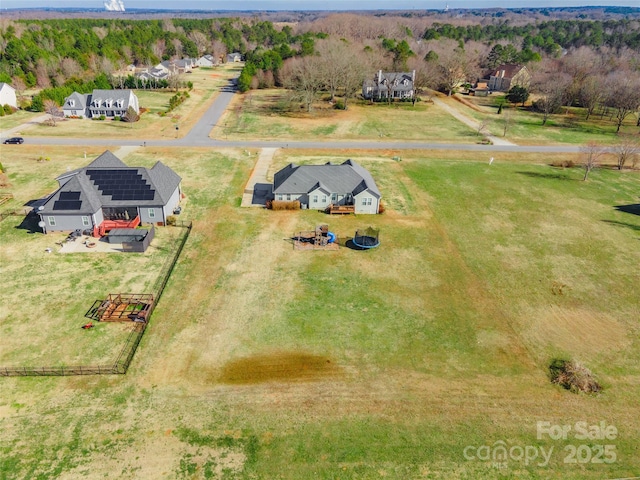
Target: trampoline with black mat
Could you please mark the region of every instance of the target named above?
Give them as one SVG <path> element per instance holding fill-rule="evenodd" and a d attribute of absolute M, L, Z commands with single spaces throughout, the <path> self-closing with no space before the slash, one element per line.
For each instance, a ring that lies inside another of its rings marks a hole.
<path fill-rule="evenodd" d="M 379 230 L 369 227 L 365 230 L 357 230 L 352 240 L 353 244 L 357 247 L 361 249 L 369 249 L 378 247 L 380 243 L 379 238 Z"/>

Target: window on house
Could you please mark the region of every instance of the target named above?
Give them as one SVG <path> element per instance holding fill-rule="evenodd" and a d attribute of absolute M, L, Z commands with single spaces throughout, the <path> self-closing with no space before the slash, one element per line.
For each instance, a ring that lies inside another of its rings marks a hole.
<path fill-rule="evenodd" d="M 322 202 L 323 204 L 327 202 L 327 198 L 326 195 L 323 195 L 322 198 Z"/>
<path fill-rule="evenodd" d="M 55 226 L 56 224 L 55 217 L 51 216 L 48 217 L 48 222 L 50 226 Z"/>
<path fill-rule="evenodd" d="M 369 198 L 367 200 L 367 205 L 371 206 L 372 204 L 372 200 L 373 199 Z"/>
<path fill-rule="evenodd" d="M 314 195 L 313 198 L 313 203 L 318 203 L 318 195 Z"/>
<path fill-rule="evenodd" d="M 82 216 L 82 222 L 83 226 L 90 226 L 89 216 Z"/>
<path fill-rule="evenodd" d="M 336 193 L 332 193 L 331 196 L 331 201 L 334 202 L 337 200 L 337 195 Z"/>
<path fill-rule="evenodd" d="M 291 195 L 289 194 L 286 195 L 286 200 L 289 201 L 291 200 Z"/>
<path fill-rule="evenodd" d="M 278 200 L 281 201 L 283 200 L 283 195 L 281 194 L 278 195 Z"/>
<path fill-rule="evenodd" d="M 151 208 L 148 209 L 148 214 L 149 218 L 155 218 L 155 209 Z"/>

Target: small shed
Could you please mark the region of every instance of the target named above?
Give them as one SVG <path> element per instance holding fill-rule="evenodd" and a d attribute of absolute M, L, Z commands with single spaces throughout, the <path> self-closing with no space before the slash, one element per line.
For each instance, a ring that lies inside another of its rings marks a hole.
<path fill-rule="evenodd" d="M 148 234 L 148 230 L 144 229 L 117 228 L 112 230 L 107 234 L 107 239 L 110 244 L 115 244 L 129 242 L 139 242 L 143 241 Z"/>

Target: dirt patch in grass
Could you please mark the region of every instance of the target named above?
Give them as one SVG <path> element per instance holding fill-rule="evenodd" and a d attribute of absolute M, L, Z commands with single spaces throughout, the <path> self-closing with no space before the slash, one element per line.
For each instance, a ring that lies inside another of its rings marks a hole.
<path fill-rule="evenodd" d="M 248 384 L 275 381 L 312 381 L 330 376 L 337 376 L 340 372 L 340 368 L 329 357 L 300 352 L 276 352 L 267 354 L 259 354 L 230 361 L 223 366 L 220 382 L 231 384 Z"/>

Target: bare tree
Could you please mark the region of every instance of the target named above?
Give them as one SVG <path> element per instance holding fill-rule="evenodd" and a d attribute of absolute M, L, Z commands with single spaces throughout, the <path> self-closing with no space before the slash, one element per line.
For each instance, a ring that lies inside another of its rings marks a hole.
<path fill-rule="evenodd" d="M 598 75 L 591 75 L 586 77 L 582 83 L 578 96 L 580 102 L 587 112 L 586 120 L 588 120 L 590 116 L 598 105 L 601 104 L 605 97 L 604 92 L 604 82 L 602 77 Z"/>
<path fill-rule="evenodd" d="M 615 109 L 616 121 L 617 128 L 616 133 L 618 133 L 626 117 L 640 108 L 640 82 L 637 78 L 631 78 L 619 73 L 610 75 L 607 82 L 608 86 L 608 93 L 605 103 L 608 107 Z"/>
<path fill-rule="evenodd" d="M 582 157 L 582 164 L 585 170 L 585 174 L 583 180 L 586 181 L 590 172 L 599 165 L 599 159 L 603 156 L 605 152 L 605 148 L 601 145 L 595 142 L 590 142 L 580 148 L 580 152 Z"/>
<path fill-rule="evenodd" d="M 600 55 L 591 48 L 586 46 L 583 46 L 572 50 L 558 62 L 559 69 L 570 76 L 572 80 L 566 91 L 566 95 L 567 104 L 572 104 L 576 100 L 580 98 L 580 93 L 587 78 L 592 76 L 592 72 L 603 71 L 602 64 L 602 56 Z"/>
<path fill-rule="evenodd" d="M 224 59 L 224 57 L 227 53 L 227 48 L 225 44 L 218 40 L 211 40 L 211 53 L 215 58 L 217 63 Z"/>
<path fill-rule="evenodd" d="M 197 30 L 193 30 L 193 31 L 189 33 L 188 38 L 193 41 L 196 46 L 198 50 L 199 55 L 202 55 L 206 50 L 209 42 L 206 36 L 201 31 Z"/>
<path fill-rule="evenodd" d="M 506 137 L 507 133 L 513 122 L 513 117 L 512 113 L 510 109 L 507 109 L 502 116 L 503 130 L 503 137 Z"/>
<path fill-rule="evenodd" d="M 450 96 L 457 87 L 466 81 L 470 67 L 469 60 L 465 51 L 459 48 L 450 52 L 446 52 L 439 56 L 439 76 L 442 87 L 447 93 Z"/>
<path fill-rule="evenodd" d="M 559 73 L 547 74 L 537 78 L 533 87 L 540 96 L 534 103 L 534 107 L 543 114 L 543 120 L 542 125 L 545 125 L 550 115 L 558 111 L 564 102 L 566 91 L 571 83 L 571 78 L 567 74 Z"/>
<path fill-rule="evenodd" d="M 413 103 L 415 104 L 416 98 L 428 89 L 433 89 L 437 87 L 438 66 L 436 62 L 430 62 L 416 56 L 409 59 L 408 64 L 410 70 L 415 70 L 414 91 Z"/>
<path fill-rule="evenodd" d="M 487 118 L 483 118 L 478 124 L 477 131 L 477 135 L 484 135 L 488 133 L 488 129 L 489 119 Z"/>
<path fill-rule="evenodd" d="M 182 75 L 178 73 L 177 68 L 172 74 L 171 72 L 167 78 L 168 84 L 170 88 L 177 92 L 183 82 L 182 79 Z"/>
<path fill-rule="evenodd" d="M 318 64 L 325 86 L 331 97 L 331 101 L 333 101 L 339 88 L 343 82 L 342 78 L 345 72 L 349 67 L 349 63 L 353 54 L 344 41 L 333 39 L 328 39 L 317 43 L 316 49 L 320 57 Z"/>
<path fill-rule="evenodd" d="M 292 58 L 287 60 L 284 64 L 282 70 L 282 79 L 284 86 L 292 92 L 292 99 L 296 99 L 301 101 L 305 105 L 307 112 L 311 112 L 313 104 L 318 94 L 322 90 L 323 84 L 322 77 L 319 73 L 319 57 L 313 56 L 307 56 L 300 58 Z"/>
<path fill-rule="evenodd" d="M 157 40 L 151 45 L 151 50 L 154 56 L 158 58 L 158 59 L 162 59 L 163 56 L 166 50 L 166 44 L 165 39 L 162 38 Z"/>
<path fill-rule="evenodd" d="M 44 108 L 46 113 L 50 115 L 49 121 L 51 126 L 56 126 L 56 120 L 60 117 L 62 113 L 59 106 L 55 101 L 47 98 L 44 102 Z"/>
<path fill-rule="evenodd" d="M 41 88 L 47 88 L 51 86 L 50 79 L 48 70 L 45 59 L 41 58 L 37 60 L 36 71 L 36 76 L 37 86 Z"/>
<path fill-rule="evenodd" d="M 617 144 L 612 147 L 617 159 L 617 166 L 619 170 L 622 170 L 625 165 L 630 162 L 634 168 L 637 162 L 637 158 L 640 153 L 640 140 L 637 139 L 630 135 L 621 135 Z"/>
<path fill-rule="evenodd" d="M 65 57 L 61 63 L 61 70 L 63 75 L 68 79 L 72 77 L 77 76 L 82 72 L 82 69 L 78 62 L 74 59 Z"/>
<path fill-rule="evenodd" d="M 177 38 L 173 38 L 175 39 L 171 40 L 171 44 L 173 45 L 175 52 L 175 57 L 178 58 L 182 58 L 183 52 L 183 45 L 181 40 Z"/>
<path fill-rule="evenodd" d="M 367 71 L 367 60 L 360 55 L 357 55 L 349 59 L 349 63 L 343 72 L 341 81 L 344 93 L 344 105 L 345 111 L 348 107 L 348 103 L 349 99 L 354 98 L 361 90 Z"/>

